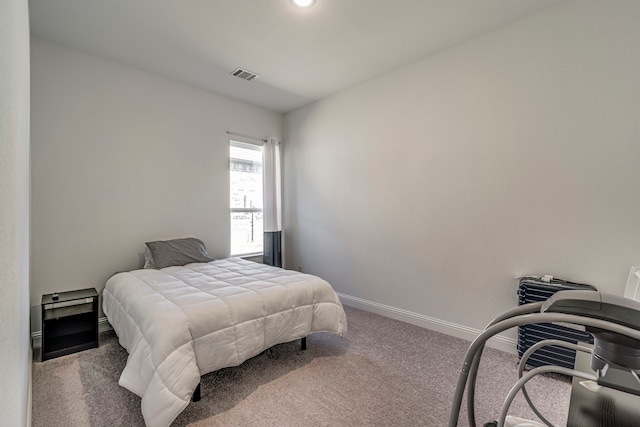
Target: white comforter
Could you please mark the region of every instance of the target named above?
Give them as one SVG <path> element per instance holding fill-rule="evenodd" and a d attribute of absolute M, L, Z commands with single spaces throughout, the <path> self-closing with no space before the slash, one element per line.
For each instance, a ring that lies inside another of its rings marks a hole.
<path fill-rule="evenodd" d="M 142 397 L 142 412 L 147 426 L 167 426 L 184 410 L 203 374 L 227 367 L 236 366 L 276 344 L 296 340 L 314 332 L 330 332 L 343 336 L 346 332 L 346 317 L 339 299 L 329 284 L 318 277 L 259 264 L 237 258 L 231 258 L 207 263 L 195 263 L 180 267 L 170 267 L 159 270 L 148 269 L 116 274 L 108 280 L 103 293 L 103 309 L 119 338 L 120 343 L 129 353 L 127 364 L 121 375 L 119 384 Z"/>

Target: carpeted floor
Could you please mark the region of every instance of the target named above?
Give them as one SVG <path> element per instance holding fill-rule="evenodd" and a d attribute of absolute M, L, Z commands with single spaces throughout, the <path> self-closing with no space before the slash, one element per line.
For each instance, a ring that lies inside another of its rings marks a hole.
<path fill-rule="evenodd" d="M 345 339 L 329 334 L 313 334 L 308 339 L 308 351 L 301 351 L 298 342 L 279 345 L 234 368 L 229 368 L 205 375 L 202 379 L 202 400 L 189 405 L 172 425 L 179 426 L 279 426 L 446 426 L 461 364 L 469 342 L 346 306 L 349 331 Z M 99 348 L 43 362 L 33 363 L 33 426 L 144 426 L 140 410 L 140 398 L 118 385 L 118 378 L 126 362 L 127 353 L 119 344 L 113 332 L 101 333 Z M 516 357 L 496 350 L 486 349 L 478 381 L 476 412 L 478 424 L 493 421 L 499 414 L 504 397 L 517 378 Z M 546 377 L 536 377 L 527 388 L 538 407 L 555 425 L 565 425 L 570 393 L 570 382 Z M 509 414 L 536 419 L 520 395 Z M 460 419 L 460 426 L 467 425 L 465 414 Z"/>

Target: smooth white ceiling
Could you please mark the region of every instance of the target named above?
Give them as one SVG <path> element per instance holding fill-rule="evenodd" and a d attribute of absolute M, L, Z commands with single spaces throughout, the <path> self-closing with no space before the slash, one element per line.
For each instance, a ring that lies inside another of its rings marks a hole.
<path fill-rule="evenodd" d="M 556 4 L 561 0 L 320 0 L 310 9 L 296 8 L 287 0 L 30 0 L 30 26 L 33 35 L 141 69 L 185 82 L 198 87 L 280 112 L 286 112 L 413 62 Z M 248 82 L 229 75 L 238 66 L 260 74 L 258 79 Z"/>

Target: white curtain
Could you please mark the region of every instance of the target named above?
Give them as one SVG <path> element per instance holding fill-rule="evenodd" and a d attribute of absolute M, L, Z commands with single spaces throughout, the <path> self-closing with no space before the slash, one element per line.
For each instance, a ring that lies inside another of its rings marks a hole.
<path fill-rule="evenodd" d="M 282 240 L 281 207 L 281 142 L 275 139 L 271 138 L 264 140 L 263 146 L 263 174 L 264 180 L 263 199 L 264 237 L 263 261 L 265 264 L 282 267 Z"/>

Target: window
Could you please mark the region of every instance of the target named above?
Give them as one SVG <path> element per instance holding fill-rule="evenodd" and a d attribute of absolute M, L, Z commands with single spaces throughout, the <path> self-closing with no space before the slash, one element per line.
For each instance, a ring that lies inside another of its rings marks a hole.
<path fill-rule="evenodd" d="M 230 141 L 230 190 L 231 256 L 254 254 L 263 253 L 263 180 L 262 147 L 255 145 L 234 141 Z"/>

